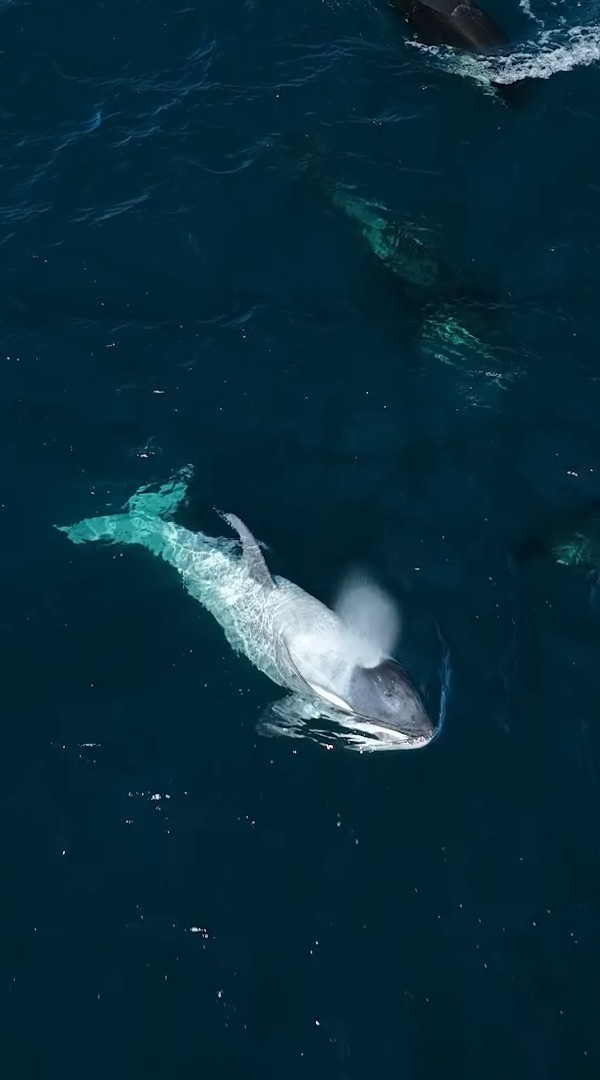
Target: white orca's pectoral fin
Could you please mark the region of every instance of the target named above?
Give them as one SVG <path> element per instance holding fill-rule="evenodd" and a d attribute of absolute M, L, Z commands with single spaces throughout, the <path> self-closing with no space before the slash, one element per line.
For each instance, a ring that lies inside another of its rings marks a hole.
<path fill-rule="evenodd" d="M 285 736 L 296 739 L 306 738 L 326 749 L 332 749 L 335 740 L 341 737 L 324 726 L 322 722 L 335 718 L 335 710 L 319 707 L 317 702 L 309 700 L 296 693 L 291 693 L 267 706 L 260 715 L 256 727 L 258 734 L 267 737 Z"/>
<path fill-rule="evenodd" d="M 294 738 L 303 738 L 306 734 L 307 720 L 317 718 L 310 715 L 305 715 L 304 700 L 294 693 L 269 704 L 261 713 L 256 726 L 257 732 L 266 737 L 273 737 L 283 735 Z"/>

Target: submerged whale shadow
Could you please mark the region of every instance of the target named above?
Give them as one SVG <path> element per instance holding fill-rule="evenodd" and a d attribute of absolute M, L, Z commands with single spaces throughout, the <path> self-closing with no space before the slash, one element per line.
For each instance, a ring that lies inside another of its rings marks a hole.
<path fill-rule="evenodd" d="M 301 201 L 306 200 L 309 188 L 325 211 L 335 211 L 363 244 L 362 278 L 366 285 L 365 294 L 373 305 L 390 305 L 391 311 L 399 304 L 416 329 L 429 322 L 458 327 L 473 339 L 490 342 L 496 338 L 498 313 L 504 310 L 504 304 L 493 290 L 482 284 L 478 278 L 451 264 L 444 254 L 422 241 L 414 227 L 379 203 L 358 194 L 355 189 L 344 185 L 334 178 L 327 165 L 330 152 L 315 139 L 303 133 L 289 132 L 277 136 L 269 147 L 268 166 L 288 173 L 292 182 L 302 185 Z"/>

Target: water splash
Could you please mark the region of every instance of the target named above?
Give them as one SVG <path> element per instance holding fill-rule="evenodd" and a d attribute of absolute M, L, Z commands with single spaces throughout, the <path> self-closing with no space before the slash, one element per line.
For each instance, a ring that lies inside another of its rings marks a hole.
<path fill-rule="evenodd" d="M 524 14 L 533 22 L 537 23 L 540 27 L 544 28 L 544 21 L 536 15 L 532 7 L 531 0 L 520 0 L 519 5 Z"/>
<path fill-rule="evenodd" d="M 520 48 L 515 48 L 510 54 L 491 57 L 485 57 L 459 53 L 445 46 L 431 46 L 412 41 L 407 42 L 408 46 L 424 51 L 448 71 L 469 78 L 489 88 L 492 83 L 508 85 L 527 79 L 545 80 L 558 73 L 570 71 L 577 67 L 590 66 L 600 61 L 600 25 L 590 25 L 542 31 L 536 41 L 525 42 Z"/>

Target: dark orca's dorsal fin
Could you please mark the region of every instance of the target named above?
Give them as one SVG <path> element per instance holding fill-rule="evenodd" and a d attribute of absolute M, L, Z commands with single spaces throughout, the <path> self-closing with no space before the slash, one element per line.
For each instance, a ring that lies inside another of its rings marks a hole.
<path fill-rule="evenodd" d="M 273 580 L 257 541 L 246 525 L 234 514 L 224 512 L 215 507 L 216 512 L 223 518 L 238 535 L 242 544 L 242 559 L 247 568 L 249 573 L 254 580 L 269 588 L 274 588 L 275 584 Z"/>

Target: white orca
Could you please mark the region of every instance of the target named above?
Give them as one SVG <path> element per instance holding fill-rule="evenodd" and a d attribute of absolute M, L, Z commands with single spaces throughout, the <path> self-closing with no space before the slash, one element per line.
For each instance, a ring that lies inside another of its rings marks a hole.
<path fill-rule="evenodd" d="M 367 581 L 348 580 L 340 594 L 335 612 L 286 578 L 271 575 L 257 540 L 237 515 L 217 512 L 240 537 L 241 555 L 238 542 L 190 531 L 169 520 L 184 499 L 191 470 L 183 469 L 175 479 L 154 492 L 143 486 L 128 500 L 123 513 L 89 518 L 70 526 L 58 527 L 75 543 L 103 540 L 114 543 L 142 545 L 177 569 L 188 592 L 213 614 L 234 651 L 241 653 L 276 684 L 292 692 L 291 708 L 328 718 L 385 742 L 386 748 L 418 748 L 430 742 L 436 734 L 419 693 L 403 666 L 389 654 L 398 637 L 399 623 L 393 604 L 378 587 Z"/>

